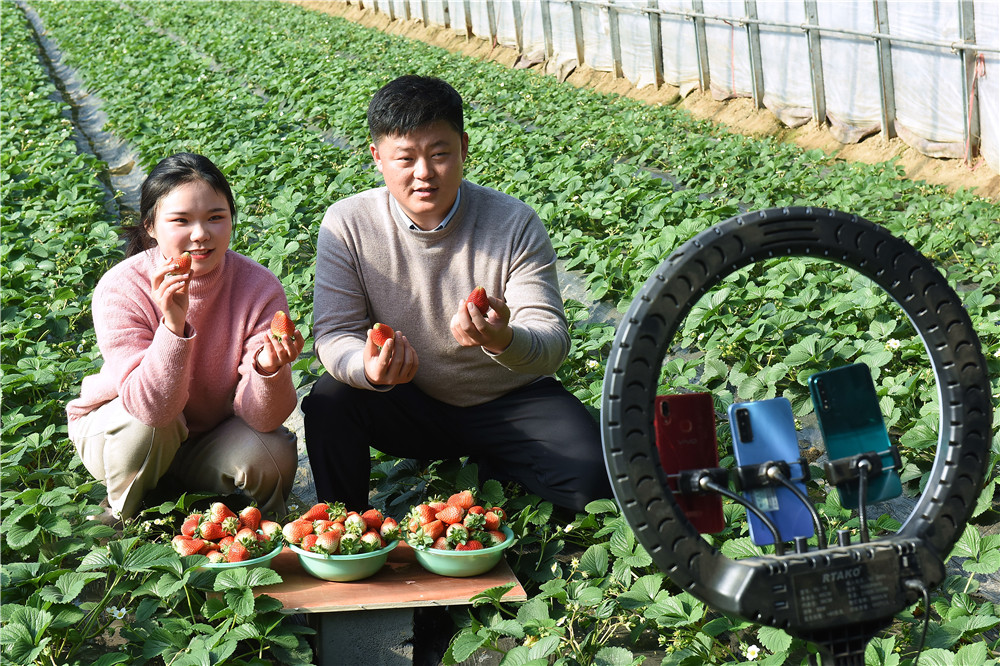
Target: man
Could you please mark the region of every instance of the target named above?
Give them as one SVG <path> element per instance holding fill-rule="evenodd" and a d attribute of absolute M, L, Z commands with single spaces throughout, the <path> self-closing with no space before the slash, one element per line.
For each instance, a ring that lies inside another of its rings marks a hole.
<path fill-rule="evenodd" d="M 561 507 L 579 511 L 592 499 L 611 496 L 597 425 L 583 405 L 552 376 L 566 357 L 570 342 L 555 269 L 555 255 L 543 225 L 532 209 L 511 196 L 462 180 L 469 145 L 460 95 L 446 82 L 430 77 L 403 76 L 375 93 L 368 110 L 372 157 L 386 184 L 337 202 L 328 209 L 319 231 L 314 302 L 315 349 L 326 370 L 303 402 L 307 448 L 320 501 L 343 501 L 350 509 L 368 506 L 371 446 L 393 456 L 426 459 L 471 457 L 485 477 L 514 482 Z M 490 307 L 487 316 L 465 299 L 479 284 L 486 289 Z M 389 324 L 396 332 L 380 349 L 370 337 L 375 323 Z"/>

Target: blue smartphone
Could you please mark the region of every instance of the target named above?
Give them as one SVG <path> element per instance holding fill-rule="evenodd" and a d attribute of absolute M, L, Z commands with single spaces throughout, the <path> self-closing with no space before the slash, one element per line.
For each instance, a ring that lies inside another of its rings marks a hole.
<path fill-rule="evenodd" d="M 825 442 L 828 456 L 831 461 L 873 451 L 881 454 L 883 470 L 880 475 L 869 478 L 866 494 L 868 504 L 883 501 L 902 495 L 902 487 L 899 475 L 894 468 L 893 456 L 888 453 L 891 446 L 870 369 L 864 363 L 856 363 L 813 374 L 807 382 L 820 429 Z M 836 485 L 843 507 L 857 509 L 859 504 L 859 482 L 853 481 Z"/>
<path fill-rule="evenodd" d="M 790 478 L 801 478 L 803 474 L 793 412 L 787 399 L 779 397 L 775 399 L 731 404 L 728 409 L 735 458 L 738 466 L 751 465 L 777 460 L 790 462 Z M 744 491 L 744 496 L 765 513 L 777 527 L 782 541 L 786 542 L 800 536 L 807 537 L 814 535 L 814 525 L 809 508 L 788 488 L 781 486 L 771 486 Z M 773 534 L 757 516 L 748 511 L 750 536 L 756 545 L 774 544 Z M 802 492 L 807 492 L 802 480 L 794 482 Z"/>

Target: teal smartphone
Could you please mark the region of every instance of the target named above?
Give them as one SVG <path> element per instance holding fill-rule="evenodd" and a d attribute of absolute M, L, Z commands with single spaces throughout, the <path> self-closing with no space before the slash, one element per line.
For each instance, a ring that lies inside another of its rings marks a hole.
<path fill-rule="evenodd" d="M 742 466 L 780 460 L 789 462 L 791 479 L 802 479 L 801 458 L 792 410 L 788 399 L 779 397 L 768 400 L 731 404 L 728 409 L 734 454 L 737 464 Z M 810 509 L 788 488 L 780 485 L 748 490 L 743 493 L 746 498 L 764 512 L 777 527 L 782 541 L 786 542 L 800 536 L 807 537 L 814 535 L 814 525 Z M 748 511 L 750 536 L 756 545 L 774 544 L 773 534 L 757 516 Z M 807 491 L 802 480 L 793 482 L 803 492 Z"/>
<path fill-rule="evenodd" d="M 856 363 L 813 374 L 808 380 L 809 390 L 821 432 L 831 461 L 873 451 L 882 454 L 883 472 L 879 475 L 868 479 L 867 502 L 873 503 L 897 497 L 903 492 L 899 473 L 893 468 L 893 457 L 888 452 L 891 446 L 870 370 L 864 363 Z M 857 509 L 859 502 L 859 487 L 857 482 L 846 482 L 837 486 L 844 507 Z"/>

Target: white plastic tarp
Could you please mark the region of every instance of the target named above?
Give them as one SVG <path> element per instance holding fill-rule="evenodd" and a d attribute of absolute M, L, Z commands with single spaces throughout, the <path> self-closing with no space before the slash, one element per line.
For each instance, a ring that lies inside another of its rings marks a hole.
<path fill-rule="evenodd" d="M 611 20 L 616 17 L 622 75 L 637 87 L 655 84 L 654 49 L 649 23 L 650 10 L 659 15 L 663 79 L 686 94 L 698 84 L 699 76 L 693 0 L 616 0 L 615 13 L 609 12 L 608 1 L 544 0 L 517 0 L 521 22 L 522 57 L 526 62 L 543 58 L 547 39 L 551 55 L 544 70 L 564 78 L 577 64 L 578 38 L 573 8 L 578 12 L 584 64 L 598 71 L 614 72 Z M 871 35 L 879 31 L 873 0 L 818 0 L 817 6 L 826 112 L 832 134 L 841 142 L 853 142 L 882 129 L 882 103 L 877 49 Z M 966 152 L 965 133 L 969 123 L 961 57 L 950 49 L 894 42 L 890 45 L 895 129 L 903 140 L 928 155 L 962 157 Z M 812 80 L 806 31 L 799 27 L 806 21 L 804 0 L 757 0 L 764 104 L 790 127 L 802 124 L 812 117 Z M 703 0 L 710 89 L 715 98 L 752 95 L 753 85 L 744 0 Z M 973 2 L 976 44 L 995 49 L 1000 45 L 1000 3 L 995 0 L 887 0 L 888 33 L 895 37 L 938 42 L 959 42 L 959 2 Z M 465 33 L 467 7 L 475 36 L 515 48 L 519 45 L 514 0 L 425 0 L 430 22 L 443 25 L 446 5 L 453 30 Z M 976 81 L 982 154 L 992 169 L 1000 171 L 1000 58 L 996 52 L 985 52 Z M 423 18 L 421 0 L 394 0 L 398 19 L 403 17 L 398 4 L 409 1 L 412 18 Z M 550 16 L 549 35 L 543 25 L 543 2 Z M 495 32 L 491 33 L 489 11 L 492 6 Z M 862 34 L 846 34 L 826 29 L 845 30 Z M 378 0 L 380 8 L 391 0 Z"/>

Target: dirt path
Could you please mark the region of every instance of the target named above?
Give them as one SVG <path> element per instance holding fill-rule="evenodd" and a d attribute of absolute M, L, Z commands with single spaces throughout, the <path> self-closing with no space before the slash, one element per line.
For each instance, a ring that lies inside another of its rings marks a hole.
<path fill-rule="evenodd" d="M 603 93 L 616 93 L 648 103 L 673 105 L 691 113 L 694 117 L 714 121 L 736 132 L 752 136 L 773 136 L 784 141 L 791 141 L 806 149 L 818 149 L 842 159 L 872 164 L 885 161 L 897 156 L 908 177 L 944 186 L 950 191 L 966 188 L 985 198 L 1000 202 L 1000 175 L 990 169 L 981 157 L 970 167 L 960 160 L 931 158 L 921 154 L 898 138 L 887 140 L 878 135 L 869 137 L 856 144 L 841 144 L 824 128 L 812 122 L 795 129 L 786 128 L 768 109 L 756 110 L 748 97 L 719 102 L 713 99 L 709 93 L 696 91 L 681 99 L 677 88 L 665 84 L 659 90 L 652 86 L 637 89 L 624 79 L 617 79 L 611 74 L 582 67 L 572 72 L 566 80 L 577 87 L 588 87 Z M 518 57 L 515 50 L 501 46 L 492 47 L 489 41 L 478 38 L 467 39 L 441 27 L 424 27 L 420 20 L 390 22 L 388 14 L 360 8 L 357 4 L 310 0 L 291 0 L 294 4 L 342 17 L 364 26 L 422 41 L 467 56 L 489 60 L 511 67 L 517 64 Z"/>

